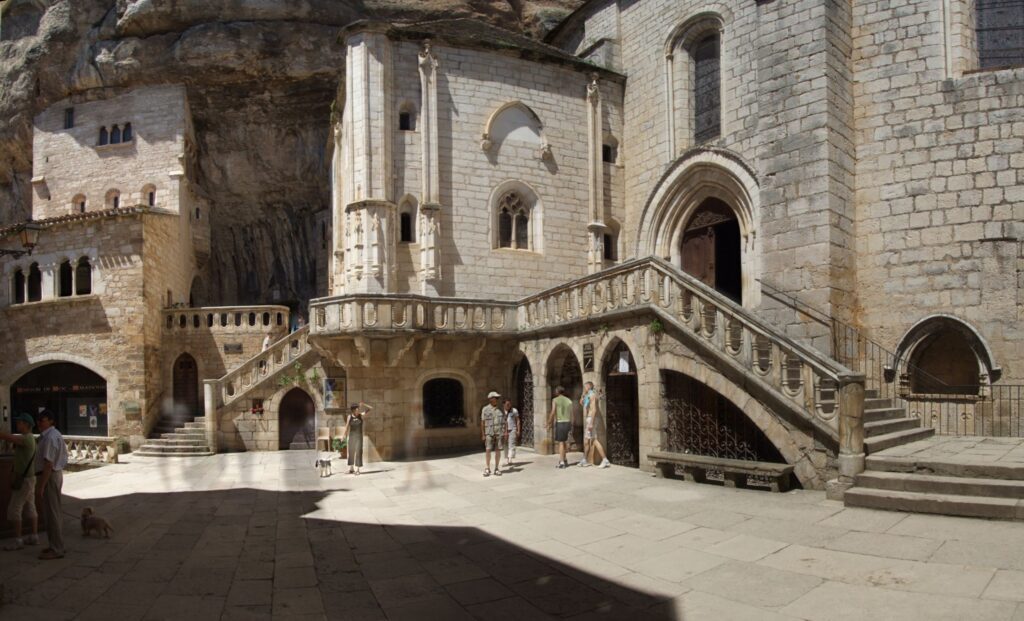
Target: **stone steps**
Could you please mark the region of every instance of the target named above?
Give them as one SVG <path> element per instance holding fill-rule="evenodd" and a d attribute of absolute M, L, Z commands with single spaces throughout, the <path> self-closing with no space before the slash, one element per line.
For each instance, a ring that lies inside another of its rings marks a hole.
<path fill-rule="evenodd" d="M 865 453 L 869 455 L 879 452 L 885 449 L 928 438 L 934 435 L 934 429 L 916 427 L 916 428 L 873 436 L 864 438 Z"/>
<path fill-rule="evenodd" d="M 1024 480 L 1009 480 L 986 478 L 934 475 L 869 470 L 857 475 L 855 483 L 859 487 L 870 488 L 880 490 L 966 496 L 978 496 L 1019 499 L 1024 499 Z"/>
<path fill-rule="evenodd" d="M 162 457 L 175 456 L 205 456 L 214 454 L 206 442 L 205 417 L 198 417 L 192 420 L 172 419 L 161 419 L 153 429 L 153 436 L 138 450 L 133 453 L 142 456 Z"/>
<path fill-rule="evenodd" d="M 869 422 L 865 422 L 864 427 L 865 438 L 870 438 L 892 433 L 920 428 L 920 420 L 916 418 L 906 417 L 901 418 L 892 418 Z"/>
<path fill-rule="evenodd" d="M 872 408 L 865 405 L 864 422 L 868 423 L 901 418 L 906 418 L 906 412 L 903 408 L 891 407 L 880 407 Z"/>
<path fill-rule="evenodd" d="M 844 505 L 851 507 L 857 507 L 971 517 L 1017 520 L 1024 520 L 1024 500 L 1013 498 L 996 498 L 972 495 L 963 495 L 913 492 L 871 488 L 853 487 L 844 493 Z"/>
<path fill-rule="evenodd" d="M 968 463 L 883 455 L 873 455 L 866 458 L 866 471 L 879 471 L 955 477 L 1024 481 L 1024 466 L 1009 466 L 1004 464 Z"/>

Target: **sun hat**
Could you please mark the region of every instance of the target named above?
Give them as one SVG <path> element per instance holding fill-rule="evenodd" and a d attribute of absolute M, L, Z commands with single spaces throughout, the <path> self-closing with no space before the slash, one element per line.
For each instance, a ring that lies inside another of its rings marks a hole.
<path fill-rule="evenodd" d="M 498 398 L 502 395 L 495 391 L 491 391 L 488 395 L 488 399 L 493 398 Z"/>

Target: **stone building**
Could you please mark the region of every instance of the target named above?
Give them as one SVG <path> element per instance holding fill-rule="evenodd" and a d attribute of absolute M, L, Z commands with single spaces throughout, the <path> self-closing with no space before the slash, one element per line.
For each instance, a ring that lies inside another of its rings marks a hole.
<path fill-rule="evenodd" d="M 1020 436 L 1024 377 L 1024 90 L 1024 12 L 987 0 L 839 3 L 815 0 L 724 3 L 699 0 L 589 0 L 554 29 L 543 43 L 468 19 L 410 23 L 356 22 L 338 34 L 345 55 L 326 150 L 332 165 L 327 296 L 309 301 L 309 325 L 286 335 L 288 309 L 190 307 L 187 293 L 202 274 L 210 240 L 201 188 L 189 171 L 195 143 L 183 87 L 154 87 L 122 93 L 87 93 L 50 108 L 36 119 L 33 215 L 45 228 L 33 255 L 5 261 L 7 340 L 3 398 L 14 407 L 19 379 L 53 360 L 80 364 L 106 381 L 107 433 L 140 442 L 176 411 L 207 416 L 191 424 L 210 450 L 286 449 L 315 426 L 338 427 L 349 401 L 375 405 L 366 427 L 373 458 L 389 459 L 471 448 L 479 444 L 478 412 L 488 390 L 509 395 L 527 417 L 524 442 L 550 452 L 547 405 L 557 384 L 578 399 L 584 380 L 605 387 L 606 424 L 600 431 L 614 462 L 651 470 L 658 451 L 790 464 L 802 486 L 817 488 L 863 469 L 864 453 L 938 433 Z M 77 295 L 82 261 L 87 256 L 92 290 Z M 68 341 L 84 336 L 90 344 L 68 357 Z M 46 311 L 45 322 L 25 322 L 31 307 Z M 73 294 L 62 296 L 68 260 Z M 183 373 L 186 354 L 196 370 Z"/>

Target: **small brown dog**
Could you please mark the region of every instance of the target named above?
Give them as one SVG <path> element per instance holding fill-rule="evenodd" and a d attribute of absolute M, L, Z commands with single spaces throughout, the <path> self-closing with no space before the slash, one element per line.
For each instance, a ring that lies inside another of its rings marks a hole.
<path fill-rule="evenodd" d="M 98 535 L 102 535 L 109 539 L 113 530 L 108 521 L 101 517 L 95 516 L 92 508 L 88 507 L 82 509 L 81 521 L 83 536 L 87 536 L 90 532 L 94 532 Z"/>

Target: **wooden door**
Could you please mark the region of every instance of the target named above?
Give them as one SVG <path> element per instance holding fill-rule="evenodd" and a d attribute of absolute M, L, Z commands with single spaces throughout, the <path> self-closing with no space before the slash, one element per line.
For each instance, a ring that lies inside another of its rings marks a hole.
<path fill-rule="evenodd" d="M 682 246 L 682 269 L 714 289 L 716 285 L 716 242 L 715 227 L 709 226 L 698 229 L 687 231 L 684 235 Z"/>

